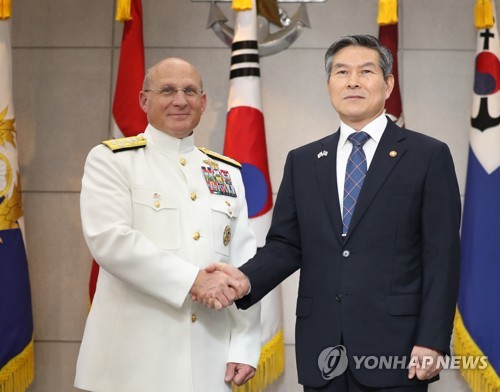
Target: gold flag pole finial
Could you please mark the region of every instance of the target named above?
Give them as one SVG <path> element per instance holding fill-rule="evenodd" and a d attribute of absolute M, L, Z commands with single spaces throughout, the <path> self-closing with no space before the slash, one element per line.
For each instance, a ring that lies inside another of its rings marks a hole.
<path fill-rule="evenodd" d="M 381 26 L 387 25 L 394 24 L 398 22 L 398 0 L 379 0 L 379 6 L 378 10 L 377 23 Z"/>
<path fill-rule="evenodd" d="M 475 25 L 476 29 L 487 29 L 493 27 L 494 22 L 493 17 L 493 13 L 492 4 L 491 0 L 476 0 L 474 12 L 475 18 Z"/>
<path fill-rule="evenodd" d="M 232 0 L 232 9 L 235 11 L 242 11 L 251 10 L 252 8 L 252 0 Z"/>
<path fill-rule="evenodd" d="M 0 0 L 0 19 L 8 19 L 11 17 L 12 9 L 11 4 L 11 0 Z"/>
<path fill-rule="evenodd" d="M 116 12 L 116 16 L 115 17 L 116 21 L 123 22 L 128 21 L 132 19 L 131 12 L 131 1 L 133 0 L 117 0 Z"/>

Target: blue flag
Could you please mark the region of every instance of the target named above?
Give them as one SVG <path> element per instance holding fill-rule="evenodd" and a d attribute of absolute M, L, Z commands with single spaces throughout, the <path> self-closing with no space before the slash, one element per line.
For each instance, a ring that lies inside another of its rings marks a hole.
<path fill-rule="evenodd" d="M 472 115 L 471 120 L 470 145 L 463 217 L 461 245 L 462 251 L 461 278 L 457 315 L 455 322 L 455 351 L 458 356 L 479 356 L 484 355 L 488 357 L 488 366 L 483 369 L 461 369 L 462 374 L 473 391 L 500 391 L 500 207 L 500 42 L 496 21 L 493 28 L 478 30 Z"/>
<path fill-rule="evenodd" d="M 17 159 L 15 121 L 12 100 L 12 78 L 10 32 L 10 20 L 0 20 L 0 391 L 22 392 L 28 388 L 34 377 L 33 326 L 30 289 L 27 260 L 22 231 L 23 221 L 21 186 Z"/>

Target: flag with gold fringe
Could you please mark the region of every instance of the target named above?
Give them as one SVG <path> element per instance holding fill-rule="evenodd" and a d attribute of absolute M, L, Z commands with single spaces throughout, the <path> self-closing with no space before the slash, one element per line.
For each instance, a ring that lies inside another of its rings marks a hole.
<path fill-rule="evenodd" d="M 236 11 L 235 23 L 230 73 L 230 86 L 224 150 L 224 154 L 238 160 L 242 165 L 242 175 L 245 186 L 251 227 L 257 238 L 258 247 L 264 245 L 267 232 L 270 226 L 273 205 L 267 155 L 264 120 L 261 101 L 259 55 L 257 37 L 257 17 L 255 0 L 243 10 Z M 281 290 L 277 287 L 262 300 L 261 313 L 261 331 L 262 347 L 261 356 L 255 377 L 242 387 L 235 387 L 234 391 L 261 391 L 277 379 L 284 370 L 284 343 L 282 325 L 282 313 Z"/>
<path fill-rule="evenodd" d="M 15 120 L 12 96 L 12 62 L 10 32 L 12 22 L 6 18 L 10 15 L 10 10 L 0 1 L 0 61 L 0 392 L 24 392 L 34 380 L 34 350 L 32 308 L 27 259 L 23 236 L 23 216 L 21 187 L 17 155 Z"/>
<path fill-rule="evenodd" d="M 404 126 L 404 119 L 400 89 L 399 84 L 398 55 L 398 4 L 397 0 L 392 0 L 390 6 L 383 0 L 379 0 L 379 15 L 377 21 L 379 24 L 379 40 L 381 44 L 385 46 L 391 51 L 393 58 L 393 68 L 392 72 L 394 76 L 395 81 L 393 90 L 385 105 L 386 115 L 399 126 Z"/>
<path fill-rule="evenodd" d="M 140 107 L 138 99 L 145 73 L 145 63 L 142 22 L 142 7 L 141 0 L 117 0 L 116 20 L 124 22 L 117 79 L 113 104 L 113 115 L 114 123 L 112 134 L 114 138 L 131 137 L 143 132 L 147 125 L 147 117 Z M 99 272 L 99 267 L 94 259 L 89 282 L 89 299 L 91 304 L 94 296 Z"/>
<path fill-rule="evenodd" d="M 461 246 L 462 250 L 461 277 L 458 305 L 455 321 L 454 342 L 455 354 L 461 356 L 487 356 L 488 360 L 487 367 L 462 368 L 461 373 L 473 392 L 500 392 L 500 307 L 498 303 L 500 296 L 499 278 L 500 274 L 500 43 L 495 13 L 495 2 L 477 1 L 475 12 L 476 25 L 479 29 L 477 37 L 469 152 L 462 229 Z"/>

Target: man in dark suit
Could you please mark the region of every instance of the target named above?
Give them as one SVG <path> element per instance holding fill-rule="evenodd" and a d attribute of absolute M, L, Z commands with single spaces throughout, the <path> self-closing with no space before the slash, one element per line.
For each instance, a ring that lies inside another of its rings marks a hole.
<path fill-rule="evenodd" d="M 341 121 L 340 129 L 332 135 L 291 151 L 288 155 L 266 243 L 256 256 L 237 270 L 221 263 L 211 266 L 244 281 L 250 292 L 237 302 L 238 307 L 247 308 L 259 301 L 280 282 L 301 268 L 296 311 L 296 355 L 299 381 L 306 391 L 426 391 L 428 383 L 436 380 L 441 367 L 438 358 L 448 354 L 458 288 L 459 257 L 460 197 L 451 155 L 446 143 L 397 126 L 384 115 L 385 100 L 390 96 L 394 83 L 391 52 L 370 35 L 345 36 L 329 48 L 325 57 L 329 94 Z M 348 370 L 332 378 L 334 362 L 347 352 Z M 205 304 L 214 306 L 218 299 L 200 298 Z"/>

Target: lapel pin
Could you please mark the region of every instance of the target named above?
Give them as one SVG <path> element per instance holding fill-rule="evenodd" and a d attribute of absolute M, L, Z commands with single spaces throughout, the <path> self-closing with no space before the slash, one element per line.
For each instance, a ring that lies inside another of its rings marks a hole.
<path fill-rule="evenodd" d="M 318 153 L 317 157 L 318 159 L 324 156 L 326 157 L 328 155 L 328 151 L 324 150 L 322 151 L 319 153 Z"/>
<path fill-rule="evenodd" d="M 397 152 L 393 150 L 394 151 L 390 151 L 389 155 L 392 159 L 393 158 L 397 156 Z"/>

